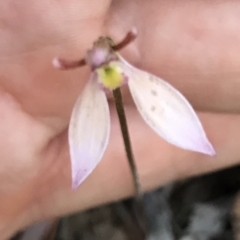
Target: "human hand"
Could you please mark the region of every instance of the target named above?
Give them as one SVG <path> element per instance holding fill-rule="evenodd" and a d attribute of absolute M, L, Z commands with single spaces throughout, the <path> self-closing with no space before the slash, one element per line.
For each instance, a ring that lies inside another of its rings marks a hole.
<path fill-rule="evenodd" d="M 125 92 L 125 103 L 131 138 L 141 180 L 142 186 L 147 190 L 171 181 L 214 170 L 239 163 L 240 118 L 238 114 L 240 107 L 239 81 L 240 73 L 238 69 L 240 58 L 238 53 L 240 32 L 237 24 L 240 10 L 240 3 L 194 2 L 187 0 L 178 3 L 172 0 L 164 1 L 125 0 L 112 2 L 107 0 L 95 1 L 36 1 L 24 0 L 17 2 L 6 0 L 1 3 L 0 16 L 0 29 L 1 33 L 0 46 L 0 109 L 1 123 L 0 156 L 1 160 L 0 175 L 0 205 L 1 237 L 6 238 L 15 231 L 34 221 L 92 207 L 96 205 L 119 199 L 131 195 L 133 191 L 132 179 L 125 155 L 117 117 L 111 105 L 112 120 L 111 137 L 109 145 L 102 161 L 94 171 L 75 193 L 71 189 L 71 177 L 69 152 L 67 138 L 67 129 L 72 108 L 80 92 L 89 77 L 88 67 L 73 71 L 62 72 L 53 68 L 51 64 L 52 59 L 57 56 L 72 59 L 83 57 L 86 51 L 100 35 L 109 35 L 117 41 L 122 39 L 132 27 L 137 27 L 139 35 L 137 40 L 121 52 L 125 59 L 137 66 L 163 78 L 171 83 L 185 95 L 197 110 L 209 138 L 216 150 L 217 156 L 213 158 L 197 153 L 182 150 L 168 144 L 153 132 L 143 121 Z"/>

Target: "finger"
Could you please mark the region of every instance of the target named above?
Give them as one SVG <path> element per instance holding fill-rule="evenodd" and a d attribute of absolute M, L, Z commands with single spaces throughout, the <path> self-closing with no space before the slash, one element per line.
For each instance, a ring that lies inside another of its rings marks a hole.
<path fill-rule="evenodd" d="M 109 0 L 102 0 L 97 2 L 89 1 L 81 1 L 73 0 L 71 4 L 63 2 L 55 2 L 43 1 L 33 2 L 28 0 L 20 1 L 13 4 L 9 1 L 4 2 L 0 10 L 0 29 L 1 33 L 0 46 L 0 81 L 1 89 L 8 92 L 18 100 L 26 112 L 37 117 L 54 126 L 59 125 L 55 128 L 62 130 L 67 125 L 66 121 L 59 121 L 56 125 L 56 119 L 60 117 L 68 120 L 73 104 L 89 77 L 89 72 L 85 71 L 71 71 L 64 73 L 55 69 L 52 65 L 52 61 L 54 57 L 63 57 L 71 59 L 83 58 L 86 51 L 91 46 L 93 41 L 101 35 L 103 22 L 106 10 L 109 4 Z M 41 17 L 44 11 L 44 18 Z"/>
<path fill-rule="evenodd" d="M 142 0 L 140 4 L 133 1 L 131 5 L 128 1 L 121 1 L 112 5 L 112 16 L 109 21 L 108 31 L 118 39 L 131 27 L 136 25 L 139 35 L 135 44 L 133 44 L 124 52 L 124 56 L 140 67 L 149 71 L 169 81 L 176 87 L 192 102 L 194 106 L 200 110 L 215 111 L 240 112 L 240 72 L 239 68 L 240 62 L 240 26 L 238 22 L 240 11 L 240 2 L 232 2 L 220 1 L 216 4 L 208 1 L 193 1 L 187 0 L 179 2 L 173 0 L 167 1 L 163 0 L 147 2 Z"/>
<path fill-rule="evenodd" d="M 201 119 L 209 137 L 215 148 L 217 153 L 216 157 L 212 158 L 205 155 L 179 149 L 168 144 L 153 132 L 143 121 L 139 115 L 132 109 L 128 109 L 127 114 L 133 148 L 142 185 L 145 190 L 151 189 L 157 186 L 165 184 L 171 181 L 211 171 L 233 165 L 239 163 L 239 158 L 240 150 L 238 144 L 240 140 L 240 116 L 235 115 L 205 114 L 200 114 Z M 49 186 L 49 196 L 45 195 L 45 199 L 40 204 L 45 217 L 63 214 L 72 211 L 86 209 L 94 206 L 123 198 L 133 194 L 133 187 L 132 178 L 126 158 L 118 123 L 114 114 L 110 144 L 102 161 L 95 170 L 81 186 L 76 192 L 70 191 L 70 173 L 64 176 L 61 169 L 59 176 L 55 174 L 55 186 Z M 69 166 L 68 150 L 66 148 L 62 154 L 62 159 L 58 159 L 65 165 Z M 69 186 L 67 190 L 56 191 L 57 186 L 65 186 L 67 182 Z M 46 178 L 44 182 L 51 182 Z"/>

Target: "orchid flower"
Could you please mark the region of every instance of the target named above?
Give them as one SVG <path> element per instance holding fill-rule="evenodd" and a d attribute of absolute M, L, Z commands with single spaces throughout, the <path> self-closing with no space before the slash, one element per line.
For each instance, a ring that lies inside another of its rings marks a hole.
<path fill-rule="evenodd" d="M 192 107 L 183 95 L 171 85 L 162 79 L 147 72 L 134 67 L 121 57 L 117 51 L 124 47 L 136 37 L 136 31 L 131 31 L 120 44 L 115 45 L 111 39 L 107 37 L 100 37 L 93 45 L 92 49 L 87 52 L 85 58 L 77 62 L 70 62 L 60 59 L 54 59 L 53 66 L 63 69 L 67 69 L 77 67 L 85 64 L 89 65 L 92 71 L 91 76 L 84 89 L 75 104 L 70 121 L 69 132 L 69 140 L 72 171 L 72 187 L 75 189 L 87 178 L 101 160 L 108 144 L 110 132 L 110 116 L 107 98 L 104 90 L 114 90 L 127 83 L 133 99 L 139 112 L 146 123 L 160 136 L 168 142 L 183 149 L 194 151 L 213 156 L 215 152 L 205 133 L 200 121 Z"/>

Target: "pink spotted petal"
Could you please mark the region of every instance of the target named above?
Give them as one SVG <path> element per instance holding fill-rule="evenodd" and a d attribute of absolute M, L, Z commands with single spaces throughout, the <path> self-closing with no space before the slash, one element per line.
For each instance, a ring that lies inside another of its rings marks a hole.
<path fill-rule="evenodd" d="M 200 121 L 197 115 L 192 107 L 183 95 L 177 90 L 169 84 L 161 79 L 144 71 L 135 68 L 122 59 L 122 60 L 119 64 L 123 71 L 129 78 L 129 86 L 132 96 L 139 111 L 146 123 L 158 134 L 167 141 L 172 144 L 184 149 L 200 152 L 211 156 L 215 155 L 215 151 L 207 137 Z"/>

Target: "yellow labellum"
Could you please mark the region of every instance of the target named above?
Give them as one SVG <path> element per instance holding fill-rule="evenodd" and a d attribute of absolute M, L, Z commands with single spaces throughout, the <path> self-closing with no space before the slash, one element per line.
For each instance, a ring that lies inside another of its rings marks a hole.
<path fill-rule="evenodd" d="M 107 65 L 105 65 L 101 67 L 96 70 L 99 76 L 99 80 L 101 84 L 103 84 L 104 87 L 110 90 L 113 90 L 119 87 L 123 84 L 124 80 L 124 78 L 121 70 L 117 65 L 115 62 L 111 62 Z"/>

